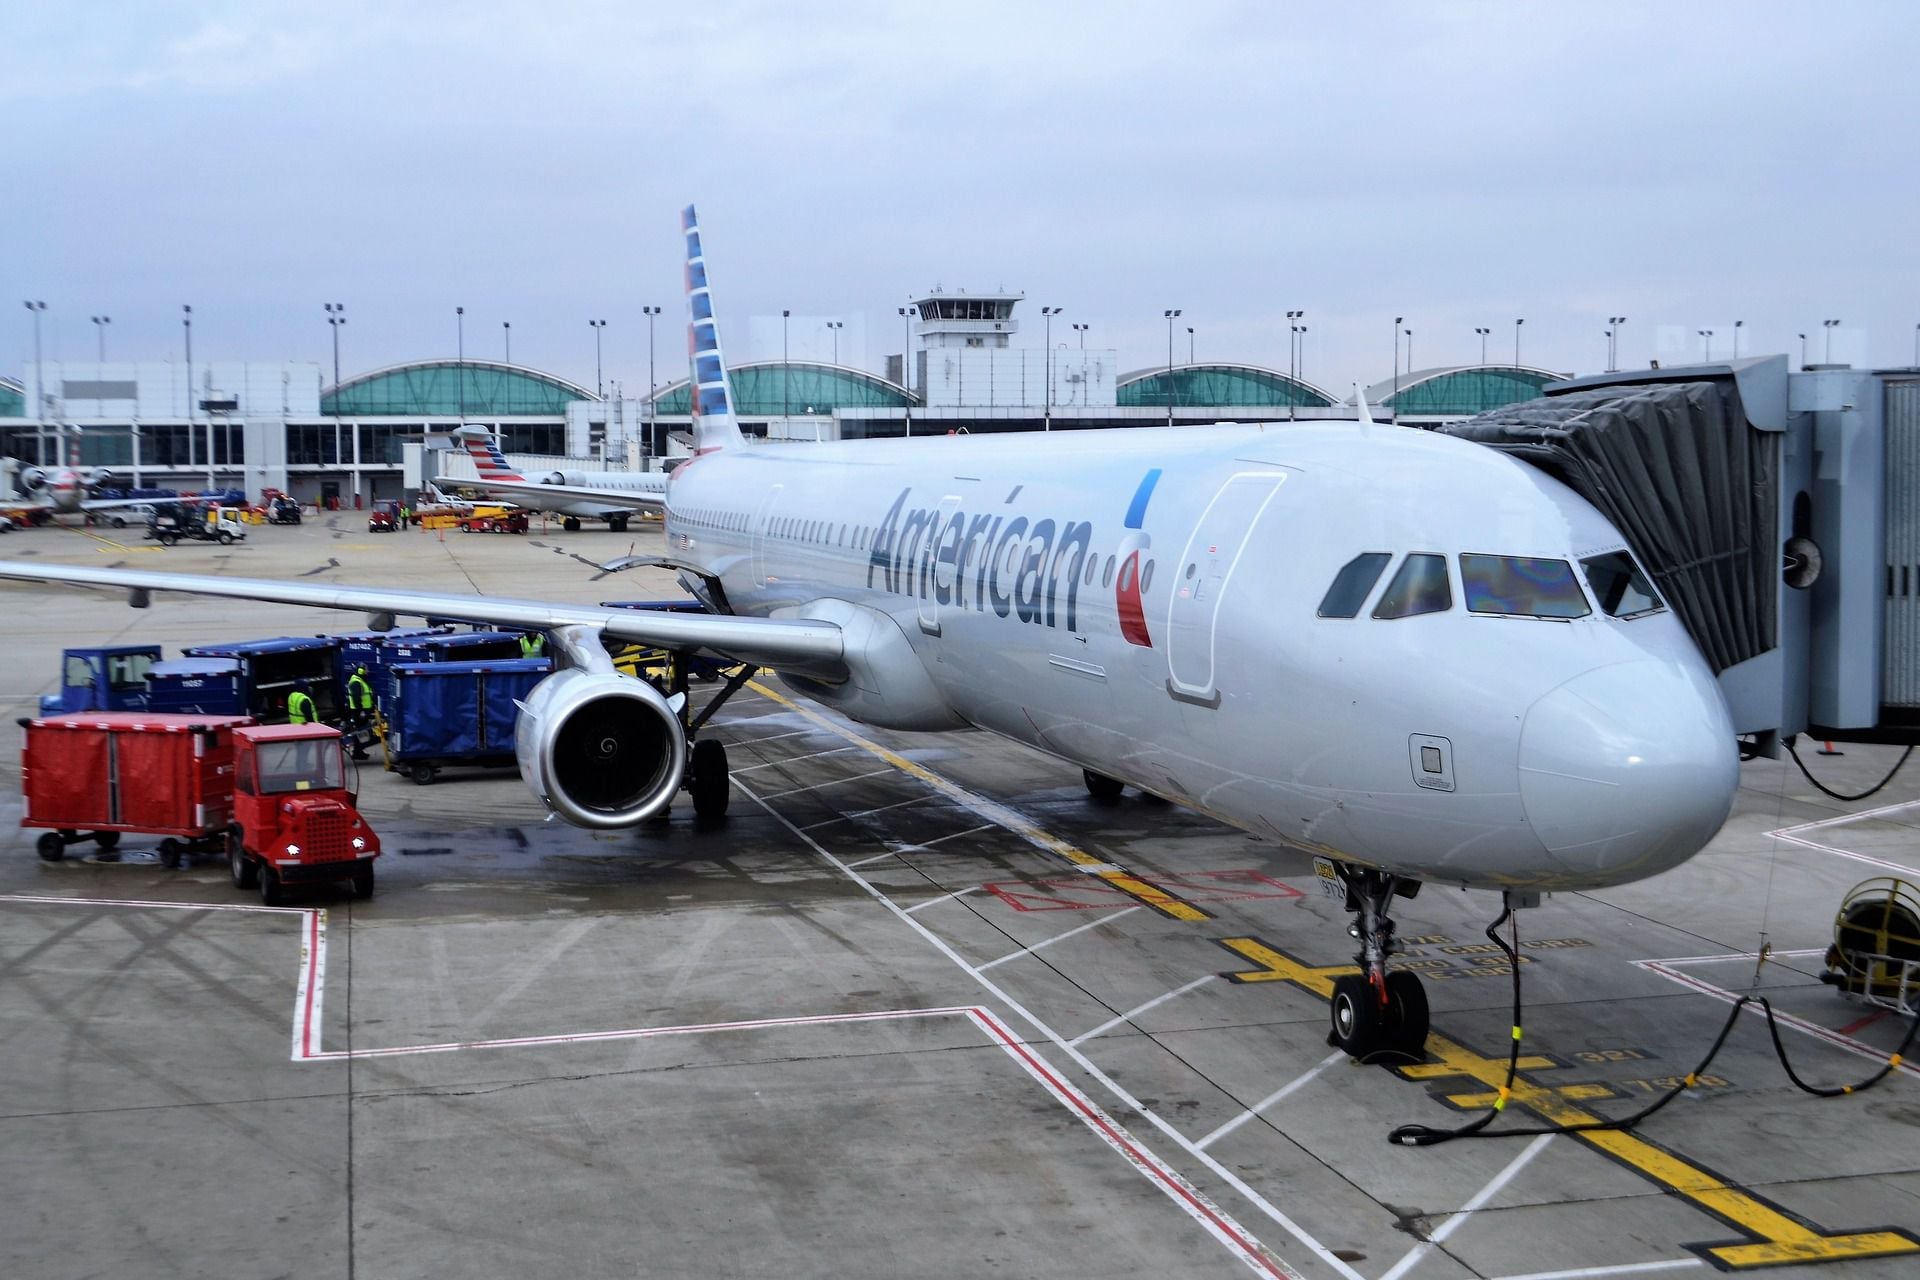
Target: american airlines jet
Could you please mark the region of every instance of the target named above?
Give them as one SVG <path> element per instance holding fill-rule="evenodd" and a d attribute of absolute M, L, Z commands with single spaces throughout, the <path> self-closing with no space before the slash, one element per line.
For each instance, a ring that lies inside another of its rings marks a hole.
<path fill-rule="evenodd" d="M 42 467 L 30 466 L 20 470 L 18 482 L 24 491 L 54 514 L 73 514 L 151 504 L 152 499 L 126 499 L 96 500 L 89 496 L 93 490 L 109 484 L 118 477 L 108 469 L 73 466 Z"/>
<path fill-rule="evenodd" d="M 452 433 L 475 462 L 478 479 L 435 477 L 439 485 L 472 489 L 500 497 L 527 509 L 555 512 L 564 516 L 564 530 L 578 531 L 582 519 L 606 519 L 614 532 L 623 532 L 636 509 L 661 509 L 669 478 L 664 472 L 596 472 L 573 470 L 551 472 L 536 480 L 524 476 L 508 463 L 493 432 L 476 425 L 462 425 Z"/>
<path fill-rule="evenodd" d="M 1509 456 L 1449 437 L 1358 422 L 846 442 L 794 450 L 747 448 L 735 421 L 699 230 L 691 208 L 684 213 L 696 453 L 666 491 L 667 557 L 708 614 L 652 613 L 409 591 L 0 562 L 0 577 L 124 587 L 136 606 L 167 589 L 365 611 L 381 619 L 427 614 L 548 630 L 568 665 L 531 693 L 517 731 L 522 776 L 555 814 L 590 828 L 630 826 L 663 809 L 685 784 L 704 815 L 726 807 L 725 747 L 692 731 L 683 698 L 614 672 L 599 639 L 604 635 L 771 668 L 800 693 L 868 724 L 911 730 L 985 729 L 1080 766 L 1094 796 L 1133 786 L 1317 855 L 1316 867 L 1354 915 L 1361 976 L 1340 980 L 1333 1003 L 1333 1039 L 1351 1054 L 1422 1051 L 1427 1002 L 1417 974 L 1396 968 L 1392 904 L 1429 881 L 1495 891 L 1571 890 L 1620 884 L 1672 868 L 1705 845 L 1728 815 L 1739 775 L 1734 730 L 1709 668 L 1613 526 L 1570 489 Z"/>

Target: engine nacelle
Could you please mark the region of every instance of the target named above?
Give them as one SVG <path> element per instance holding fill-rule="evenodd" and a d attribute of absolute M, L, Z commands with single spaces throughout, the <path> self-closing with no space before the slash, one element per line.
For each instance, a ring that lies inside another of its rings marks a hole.
<path fill-rule="evenodd" d="M 539 483 L 551 485 L 568 485 L 567 472 L 561 471 L 552 471 L 537 478 Z"/>
<path fill-rule="evenodd" d="M 636 825 L 669 804 L 681 785 L 687 759 L 686 739 L 678 716 L 663 696 L 646 682 L 618 675 L 571 669 L 552 675 L 536 686 L 523 705 L 516 732 L 516 756 L 523 779 L 547 805 L 570 823 L 588 828 L 613 829 Z"/>
<path fill-rule="evenodd" d="M 104 467 L 95 467 L 85 474 L 84 484 L 90 489 L 110 486 L 116 477 L 113 471 Z"/>
<path fill-rule="evenodd" d="M 18 477 L 19 484 L 27 493 L 38 493 L 46 487 L 48 482 L 48 475 L 43 469 L 36 467 L 29 467 L 21 470 Z"/>

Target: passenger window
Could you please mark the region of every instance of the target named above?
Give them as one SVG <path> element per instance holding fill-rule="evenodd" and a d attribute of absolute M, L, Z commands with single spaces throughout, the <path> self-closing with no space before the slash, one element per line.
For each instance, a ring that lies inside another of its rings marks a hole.
<path fill-rule="evenodd" d="M 1153 560 L 1148 560 L 1142 569 L 1141 584 L 1141 591 L 1143 595 L 1150 591 L 1155 563 Z"/>
<path fill-rule="evenodd" d="M 1116 559 L 1110 554 L 1106 559 L 1102 575 L 1102 585 L 1103 589 L 1112 585 Z"/>
<path fill-rule="evenodd" d="M 1387 553 L 1370 552 L 1360 554 L 1343 566 L 1316 611 L 1321 618 L 1355 618 L 1392 557 Z"/>
<path fill-rule="evenodd" d="M 1467 554 L 1460 555 L 1463 590 L 1470 613 L 1561 619 L 1585 617 L 1592 612 L 1567 562 L 1559 559 Z"/>
<path fill-rule="evenodd" d="M 1434 554 L 1411 554 L 1401 565 L 1370 616 L 1376 619 L 1395 619 L 1449 610 L 1452 605 L 1445 556 Z"/>
<path fill-rule="evenodd" d="M 1652 585 L 1629 554 L 1623 550 L 1581 560 L 1589 584 L 1604 611 L 1611 616 L 1629 619 L 1661 611 L 1665 606 Z"/>
<path fill-rule="evenodd" d="M 1099 563 L 1098 558 L 1094 556 L 1088 556 L 1086 562 L 1083 585 L 1091 587 L 1097 574 Z"/>

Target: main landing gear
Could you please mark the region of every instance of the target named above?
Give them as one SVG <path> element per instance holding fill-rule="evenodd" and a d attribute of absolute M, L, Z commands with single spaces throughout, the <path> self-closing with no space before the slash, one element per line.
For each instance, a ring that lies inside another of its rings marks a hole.
<path fill-rule="evenodd" d="M 683 702 L 684 729 L 690 753 L 683 785 L 690 794 L 697 819 L 715 821 L 725 817 L 730 799 L 730 772 L 725 745 L 717 739 L 697 737 L 698 732 L 730 698 L 757 673 L 758 667 L 743 665 L 724 675 L 724 686 L 695 714 L 690 714 L 691 702 Z M 688 694 L 690 667 L 694 661 L 688 655 L 675 653 L 668 665 L 665 691 L 669 696 Z M 713 673 L 709 666 L 702 678 L 710 678 Z"/>
<path fill-rule="evenodd" d="M 1395 950 L 1395 927 L 1387 911 L 1393 896 L 1414 897 L 1421 883 L 1367 869 L 1332 863 L 1344 885 L 1347 909 L 1356 914 L 1348 932 L 1360 941 L 1361 951 L 1354 957 L 1362 972 L 1335 978 L 1328 1043 L 1365 1062 L 1387 1055 L 1417 1061 L 1424 1058 L 1429 1019 L 1427 998 L 1420 977 L 1408 971 L 1387 971 L 1387 961 Z"/>

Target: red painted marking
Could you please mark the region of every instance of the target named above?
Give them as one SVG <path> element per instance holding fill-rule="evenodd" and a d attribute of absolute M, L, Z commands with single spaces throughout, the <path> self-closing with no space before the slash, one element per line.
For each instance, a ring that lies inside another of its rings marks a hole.
<path fill-rule="evenodd" d="M 1880 1009 L 1838 1029 L 1840 1034 L 1849 1035 L 1876 1023 L 1886 1018 L 1889 1011 L 1884 1009 Z"/>
<path fill-rule="evenodd" d="M 983 888 L 1016 910 L 1026 911 L 1115 909 L 1138 905 L 1138 898 L 1093 875 L 1081 875 L 1051 879 L 986 883 Z M 1266 899 L 1296 899 L 1304 896 L 1302 891 L 1251 869 L 1188 872 L 1175 876 L 1135 876 L 1144 883 L 1190 902 Z"/>
<path fill-rule="evenodd" d="M 304 1005 L 302 1019 L 302 1058 L 314 1057 L 314 1005 L 320 960 L 319 911 L 309 913 L 307 924 L 306 953 L 303 957 L 303 966 L 306 970 L 304 988 Z"/>

